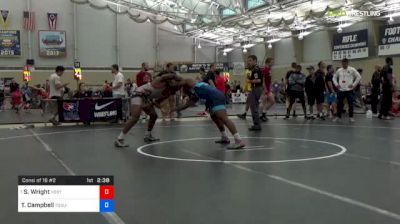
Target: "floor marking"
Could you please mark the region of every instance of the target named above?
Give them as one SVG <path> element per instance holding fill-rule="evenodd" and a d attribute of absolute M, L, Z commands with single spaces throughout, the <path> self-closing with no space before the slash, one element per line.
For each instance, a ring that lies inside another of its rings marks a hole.
<path fill-rule="evenodd" d="M 224 149 L 224 152 L 231 152 L 240 151 L 244 152 L 249 151 L 255 151 L 259 150 L 258 151 L 267 150 L 271 150 L 274 148 L 272 147 L 255 148 L 250 148 L 244 147 L 246 148 L 238 149 Z"/>
<path fill-rule="evenodd" d="M 178 158 L 174 157 L 160 156 L 144 152 L 144 150 L 150 146 L 155 145 L 166 144 L 164 143 L 180 142 L 201 140 L 219 139 L 214 137 L 210 138 L 199 138 L 183 139 L 164 141 L 147 144 L 141 146 L 137 148 L 137 152 L 142 155 L 159 159 L 169 160 L 176 161 L 195 162 L 218 163 L 235 163 L 240 164 L 263 163 L 275 163 L 298 162 L 302 162 L 306 161 L 326 159 L 336 157 L 343 154 L 348 150 L 343 146 L 334 143 L 309 139 L 287 138 L 262 137 L 241 137 L 244 139 L 272 139 L 287 140 L 309 142 L 314 142 L 322 144 L 326 144 L 334 146 L 340 149 L 340 151 L 336 153 L 326 156 L 313 157 L 309 158 L 300 159 L 278 160 L 266 160 L 262 161 L 260 160 L 248 161 L 228 160 L 224 161 L 216 160 L 208 160 L 190 159 Z"/>
<path fill-rule="evenodd" d="M 400 162 L 392 161 L 388 161 L 377 159 L 372 158 L 364 156 L 354 154 L 350 153 L 346 153 L 345 156 L 356 158 L 367 160 L 375 162 L 384 163 L 393 165 L 400 166 Z"/>
<path fill-rule="evenodd" d="M 376 129 L 383 129 L 400 130 L 400 128 L 391 127 L 367 126 L 345 125 L 334 125 L 312 124 L 288 124 L 279 123 L 275 124 L 265 124 L 265 126 L 309 126 L 314 127 L 312 126 L 323 127 L 349 127 L 356 128 L 356 127 Z M 85 129 L 66 131 L 49 132 L 45 133 L 39 133 L 37 134 L 38 136 L 45 135 L 62 134 L 67 133 L 86 132 L 95 131 L 114 130 L 113 129 L 117 130 L 121 130 L 123 128 L 121 127 L 112 127 L 108 128 L 90 129 Z M 203 127 L 214 126 L 214 124 L 201 124 L 193 125 L 195 124 L 187 125 L 182 125 L 176 124 L 178 125 L 159 125 L 155 127 L 158 128 L 169 128 L 190 127 L 194 128 L 197 127 Z M 26 138 L 34 136 L 32 135 L 16 135 L 18 136 L 1 137 L 0 140 L 5 140 L 21 138 Z M 144 129 L 148 127 L 142 126 L 137 126 L 132 129 Z M 247 124 L 234 124 L 237 126 L 247 126 Z M 278 143 L 282 143 L 284 142 L 276 141 Z"/>
<path fill-rule="evenodd" d="M 395 213 L 369 204 L 364 203 L 360 201 L 343 196 L 333 193 L 295 181 L 293 181 L 283 177 L 266 173 L 249 168 L 239 164 L 226 164 L 224 165 L 229 165 L 244 171 L 261 175 L 275 180 L 280 182 L 312 192 L 333 199 L 365 209 L 393 219 L 400 220 L 400 214 Z M 215 161 L 221 161 L 208 156 L 186 150 L 182 150 L 194 155 L 208 159 L 211 159 Z"/>
<path fill-rule="evenodd" d="M 30 129 L 30 133 L 31 132 L 33 137 L 40 143 L 42 144 L 46 151 L 50 153 L 53 158 L 58 162 L 59 162 L 62 167 L 66 170 L 69 175 L 76 176 L 76 173 L 63 161 L 47 143 L 34 131 Z M 125 224 L 125 222 L 121 219 L 117 213 L 113 212 L 109 213 L 100 213 L 107 221 L 110 224 Z"/>

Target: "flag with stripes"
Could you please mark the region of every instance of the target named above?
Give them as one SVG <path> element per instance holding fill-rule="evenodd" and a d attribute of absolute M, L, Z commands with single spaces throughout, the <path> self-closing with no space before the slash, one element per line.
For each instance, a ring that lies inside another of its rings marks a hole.
<path fill-rule="evenodd" d="M 57 13 L 47 13 L 49 28 L 49 30 L 56 30 L 57 20 Z"/>
<path fill-rule="evenodd" d="M 24 25 L 23 23 L 25 29 L 30 30 L 34 30 L 35 26 L 35 16 L 34 12 L 26 11 L 24 11 L 23 14 L 23 21 Z"/>

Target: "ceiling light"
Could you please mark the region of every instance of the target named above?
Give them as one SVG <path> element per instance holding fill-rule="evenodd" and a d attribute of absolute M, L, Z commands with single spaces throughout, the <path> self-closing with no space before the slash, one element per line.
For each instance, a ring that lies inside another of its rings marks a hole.
<path fill-rule="evenodd" d="M 230 52 L 234 49 L 232 48 L 225 48 L 223 51 L 226 53 Z"/>
<path fill-rule="evenodd" d="M 252 43 L 251 44 L 249 43 L 250 44 L 246 44 L 242 47 L 246 48 L 250 48 L 256 45 Z"/>
<path fill-rule="evenodd" d="M 243 48 L 243 53 L 247 53 L 247 49 L 245 48 Z"/>
<path fill-rule="evenodd" d="M 223 54 L 223 56 L 227 56 L 227 52 L 224 51 Z"/>
<path fill-rule="evenodd" d="M 339 26 L 337 30 L 338 33 L 342 33 L 343 30 L 342 27 Z"/>
<path fill-rule="evenodd" d="M 299 34 L 298 38 L 299 40 L 303 40 L 303 35 L 301 34 Z"/>
<path fill-rule="evenodd" d="M 203 48 L 202 47 L 200 43 L 200 41 L 197 47 L 199 49 Z"/>
<path fill-rule="evenodd" d="M 268 49 L 272 49 L 272 44 L 270 43 L 269 42 Z"/>
<path fill-rule="evenodd" d="M 175 24 L 174 29 L 177 30 L 178 30 L 178 28 Z"/>
<path fill-rule="evenodd" d="M 393 24 L 394 20 L 393 17 L 389 17 L 388 24 Z"/>
<path fill-rule="evenodd" d="M 149 23 L 151 22 L 149 18 L 147 18 L 146 22 Z"/>
<path fill-rule="evenodd" d="M 269 40 L 268 39 L 267 43 L 273 43 L 277 42 L 281 40 L 280 38 L 274 38 Z"/>

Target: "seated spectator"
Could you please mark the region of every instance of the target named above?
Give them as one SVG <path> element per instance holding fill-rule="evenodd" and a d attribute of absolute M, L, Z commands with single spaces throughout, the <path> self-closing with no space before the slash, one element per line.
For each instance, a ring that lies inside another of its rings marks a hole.
<path fill-rule="evenodd" d="M 396 94 L 396 92 L 394 92 L 393 95 L 391 111 L 391 114 L 395 117 L 400 117 L 400 94 Z"/>
<path fill-rule="evenodd" d="M 105 84 L 104 82 L 102 92 L 102 97 L 110 97 L 114 96 L 112 94 L 112 88 L 110 84 L 109 84 L 107 80 L 105 80 Z"/>
<path fill-rule="evenodd" d="M 73 98 L 87 98 L 92 97 L 92 93 L 86 90 L 86 88 L 85 83 L 81 82 L 83 83 L 79 83 L 79 86 L 77 91 L 74 95 Z"/>

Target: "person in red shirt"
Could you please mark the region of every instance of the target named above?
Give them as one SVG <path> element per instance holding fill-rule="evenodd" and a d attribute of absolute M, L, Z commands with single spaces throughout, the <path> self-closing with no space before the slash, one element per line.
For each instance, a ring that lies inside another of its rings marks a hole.
<path fill-rule="evenodd" d="M 219 91 L 225 95 L 225 78 L 221 75 L 219 70 L 216 70 L 215 73 L 216 77 L 215 75 L 215 86 Z"/>
<path fill-rule="evenodd" d="M 15 85 L 15 89 L 12 93 L 11 96 L 11 100 L 12 108 L 16 110 L 16 111 L 18 114 L 22 106 L 22 92 L 21 92 L 18 84 Z"/>
<path fill-rule="evenodd" d="M 143 85 L 152 81 L 152 77 L 150 73 L 148 71 L 148 64 L 147 62 L 143 62 L 141 66 L 142 66 L 142 70 L 136 75 L 136 82 L 138 87 L 142 86 Z"/>
<path fill-rule="evenodd" d="M 267 115 L 267 111 L 275 104 L 275 98 L 271 90 L 272 83 L 271 68 L 274 62 L 274 58 L 268 57 L 265 62 L 265 66 L 262 70 L 261 72 L 264 77 L 264 93 L 261 98 L 261 102 L 262 114 L 260 118 L 260 120 L 264 122 L 268 121 Z"/>

